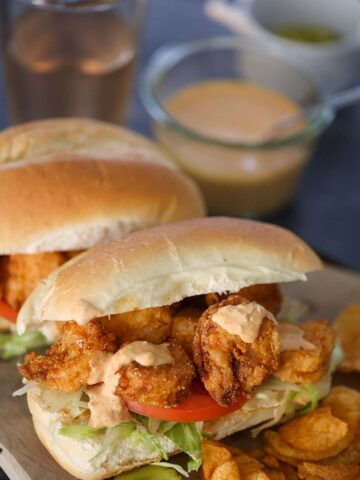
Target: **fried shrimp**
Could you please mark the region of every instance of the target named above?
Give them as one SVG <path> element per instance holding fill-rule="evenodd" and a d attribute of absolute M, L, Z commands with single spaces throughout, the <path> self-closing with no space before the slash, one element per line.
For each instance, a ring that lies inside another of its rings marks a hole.
<path fill-rule="evenodd" d="M 200 309 L 190 307 L 186 307 L 179 310 L 173 317 L 171 329 L 170 336 L 183 346 L 187 353 L 192 357 L 193 345 L 193 340 L 197 324 L 202 312 Z"/>
<path fill-rule="evenodd" d="M 119 383 L 114 393 L 119 396 L 128 400 L 134 400 L 137 402 L 154 406 L 165 407 L 171 407 L 178 404 L 189 394 L 191 382 L 195 376 L 195 368 L 182 346 L 172 341 L 168 346 L 169 351 L 174 360 L 174 364 L 166 364 L 146 367 L 134 362 L 119 369 Z"/>
<path fill-rule="evenodd" d="M 156 344 L 162 343 L 170 336 L 171 320 L 172 322 L 170 306 L 165 306 L 161 307 L 151 308 L 113 315 L 101 319 L 104 326 L 107 330 L 113 332 L 123 342 L 131 342 L 137 340 L 147 341 Z"/>
<path fill-rule="evenodd" d="M 47 388 L 67 392 L 79 389 L 87 384 L 87 380 L 90 373 L 90 361 L 93 355 L 97 351 L 110 352 L 112 353 L 116 351 L 117 347 L 115 335 L 106 331 L 99 320 L 94 320 L 86 325 L 79 325 L 75 322 L 67 322 L 61 328 L 61 340 L 50 347 L 45 355 L 39 355 L 33 352 L 26 355 L 24 364 L 19 368 L 20 372 L 27 380 L 45 384 Z"/>
<path fill-rule="evenodd" d="M 29 255 L 17 254 L 19 255 L 11 255 L 2 259 L 2 272 L 1 276 L 2 282 L 2 296 L 3 300 L 14 308 L 18 309 L 34 289 L 41 279 L 45 278 L 57 268 L 66 262 L 66 258 L 64 254 L 55 252 L 49 253 L 41 253 Z"/>
<path fill-rule="evenodd" d="M 229 333 L 213 320 L 213 316 L 223 307 L 230 305 L 234 306 L 239 305 L 249 306 L 249 311 L 254 304 L 239 295 L 233 295 L 220 303 L 209 307 L 200 318 L 196 330 L 193 346 L 194 360 L 208 393 L 221 405 L 228 406 L 236 402 L 243 396 L 250 396 L 255 388 L 277 369 L 279 362 L 280 349 L 279 336 L 271 314 L 263 318 L 256 339 L 251 343 L 247 343 L 238 335 Z"/>
<path fill-rule="evenodd" d="M 282 304 L 282 294 L 277 284 L 256 284 L 239 290 L 237 294 L 252 302 L 258 303 L 276 316 L 279 312 Z M 208 306 L 212 305 L 220 301 L 225 299 L 229 296 L 228 294 L 222 295 L 215 293 L 205 295 L 205 301 Z"/>
<path fill-rule="evenodd" d="M 312 383 L 317 381 L 327 373 L 331 354 L 334 347 L 335 336 L 327 321 L 322 319 L 296 325 L 304 332 L 304 339 L 313 344 L 314 348 L 310 350 L 306 349 L 286 350 L 280 353 L 280 366 L 274 375 L 282 380 L 297 383 Z"/>

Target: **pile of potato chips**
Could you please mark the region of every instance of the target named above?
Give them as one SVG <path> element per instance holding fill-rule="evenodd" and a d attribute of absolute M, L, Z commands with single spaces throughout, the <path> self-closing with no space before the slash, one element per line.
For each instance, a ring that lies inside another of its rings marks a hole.
<path fill-rule="evenodd" d="M 342 386 L 337 386 L 332 389 L 330 393 L 316 410 L 299 417 L 279 427 L 277 431 L 267 430 L 264 434 L 264 448 L 260 449 L 245 451 L 210 441 L 203 441 L 203 480 L 360 480 L 360 393 L 352 389 Z"/>

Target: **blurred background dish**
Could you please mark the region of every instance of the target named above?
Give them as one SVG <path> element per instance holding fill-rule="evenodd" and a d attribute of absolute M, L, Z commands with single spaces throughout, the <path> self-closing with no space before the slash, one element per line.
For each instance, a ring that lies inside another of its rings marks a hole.
<path fill-rule="evenodd" d="M 293 197 L 305 166 L 310 158 L 314 141 L 329 124 L 333 117 L 332 111 L 324 105 L 313 117 L 305 118 L 289 129 L 285 126 L 283 132 L 276 130 L 276 138 L 268 135 L 283 118 L 298 114 L 302 109 L 323 102 L 326 92 L 318 79 L 304 66 L 272 48 L 256 48 L 251 42 L 231 37 L 214 37 L 207 39 L 161 48 L 151 60 L 143 78 L 143 100 L 155 123 L 155 135 L 159 141 L 189 175 L 195 179 L 203 191 L 211 213 L 250 216 L 259 216 L 271 213 L 285 206 Z"/>
<path fill-rule="evenodd" d="M 52 117 L 83 116 L 119 123 L 124 123 L 133 88 L 135 66 L 138 49 L 138 42 L 142 27 L 146 4 L 146 0 L 129 0 L 86 2 L 61 2 L 30 0 L 3 0 L 0 13 L 3 35 L 3 50 L 6 68 L 8 100 L 13 122 L 16 123 Z"/>
<path fill-rule="evenodd" d="M 360 117 L 360 105 L 354 105 L 337 114 L 335 121 L 327 128 L 315 144 L 311 162 L 307 163 L 297 193 L 287 207 L 275 214 L 267 215 L 265 219 L 291 229 L 304 239 L 324 257 L 354 268 L 360 268 L 360 258 L 358 248 L 360 241 L 360 200 L 359 191 L 360 165 L 359 161 L 360 139 L 358 134 Z M 222 24 L 209 18 L 204 12 L 205 0 L 155 0 L 150 2 L 145 24 L 144 34 L 137 52 L 138 74 L 136 81 L 142 76 L 143 71 L 153 52 L 166 44 L 229 34 L 229 29 Z M 148 136 L 152 134 L 151 121 L 134 88 L 127 124 L 131 128 Z M 5 94 L 3 56 L 0 62 L 0 129 L 4 128 L 10 124 L 11 120 L 6 108 L 7 98 Z M 88 90 L 86 101 L 91 104 L 93 96 Z M 58 2 L 63 4 L 65 0 L 52 0 L 52 8 Z M 292 2 L 297 8 L 301 8 L 302 2 Z M 354 64 L 360 73 L 359 63 L 355 58 Z M 49 7 L 48 2 L 44 0 L 41 7 Z M 6 2 L 1 1 L 0 6 L 2 10 Z M 116 149 L 116 141 L 111 148 Z M 2 29 L 2 38 L 5 33 Z"/>
<path fill-rule="evenodd" d="M 222 23 L 236 33 L 249 38 L 259 46 L 271 46 L 284 51 L 303 62 L 326 83 L 328 90 L 332 92 L 350 88 L 360 81 L 360 72 L 358 67 L 360 58 L 360 3 L 356 0 L 344 0 L 340 2 L 336 0 L 302 0 L 298 2 L 290 0 L 209 0 L 206 4 L 206 12 L 214 19 Z"/>

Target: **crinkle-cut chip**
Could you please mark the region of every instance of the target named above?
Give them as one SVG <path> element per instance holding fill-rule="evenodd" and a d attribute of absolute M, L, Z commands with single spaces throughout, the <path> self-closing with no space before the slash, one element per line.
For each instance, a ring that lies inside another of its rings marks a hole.
<path fill-rule="evenodd" d="M 343 386 L 334 386 L 325 399 L 321 402 L 322 406 L 330 407 L 333 415 L 349 424 L 349 427 L 356 429 L 360 420 L 360 393 L 353 389 Z"/>
<path fill-rule="evenodd" d="M 344 356 L 341 362 L 338 366 L 338 371 L 347 372 L 355 371 L 360 372 L 360 304 L 354 304 L 348 306 L 336 319 L 333 325 L 336 334 L 340 341 L 344 354 Z"/>
<path fill-rule="evenodd" d="M 289 422 L 279 428 L 278 433 L 284 441 L 296 449 L 302 450 L 308 452 L 322 452 L 334 447 L 348 434 L 349 429 L 347 423 L 332 415 L 330 407 L 322 407 Z"/>
<path fill-rule="evenodd" d="M 360 465 L 341 465 L 327 466 L 309 463 L 304 463 L 298 466 L 298 474 L 301 480 L 314 480 L 312 479 L 320 480 L 360 480 Z"/>
<path fill-rule="evenodd" d="M 296 448 L 289 444 L 284 440 L 282 438 L 279 433 L 269 430 L 264 433 L 265 446 L 265 450 L 269 453 L 276 456 L 280 460 L 291 465 L 296 465 L 302 461 L 309 461 L 311 462 L 318 461 L 338 455 L 342 451 L 350 444 L 354 436 L 354 433 L 349 431 L 341 440 L 330 448 L 323 450 L 311 450 L 307 451 Z"/>
<path fill-rule="evenodd" d="M 202 447 L 202 471 L 204 480 L 211 480 L 214 472 L 220 466 L 231 459 L 231 455 L 230 451 L 221 444 L 217 442 L 210 440 L 204 440 L 201 445 Z"/>
<path fill-rule="evenodd" d="M 228 460 L 217 467 L 214 471 L 211 477 L 211 480 L 244 480 L 240 476 L 238 470 L 236 462 L 232 459 Z"/>

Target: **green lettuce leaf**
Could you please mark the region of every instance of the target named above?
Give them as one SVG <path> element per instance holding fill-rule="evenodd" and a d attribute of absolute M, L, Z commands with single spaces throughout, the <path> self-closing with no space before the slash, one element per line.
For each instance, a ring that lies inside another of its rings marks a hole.
<path fill-rule="evenodd" d="M 58 432 L 61 435 L 80 440 L 87 439 L 98 435 L 105 432 L 106 428 L 92 428 L 87 425 L 83 425 L 79 424 L 80 425 L 76 425 L 66 426 L 59 429 Z"/>
<path fill-rule="evenodd" d="M 202 436 L 201 434 L 202 422 L 197 423 L 177 423 L 164 433 L 167 437 L 189 456 L 191 459 L 188 463 L 188 471 L 198 470 L 200 467 L 202 462 L 201 445 Z"/>
<path fill-rule="evenodd" d="M 44 335 L 39 331 L 29 331 L 22 335 L 18 335 L 14 333 L 0 333 L 0 358 L 6 360 L 23 355 L 29 350 L 39 348 L 48 345 L 48 341 Z"/>

